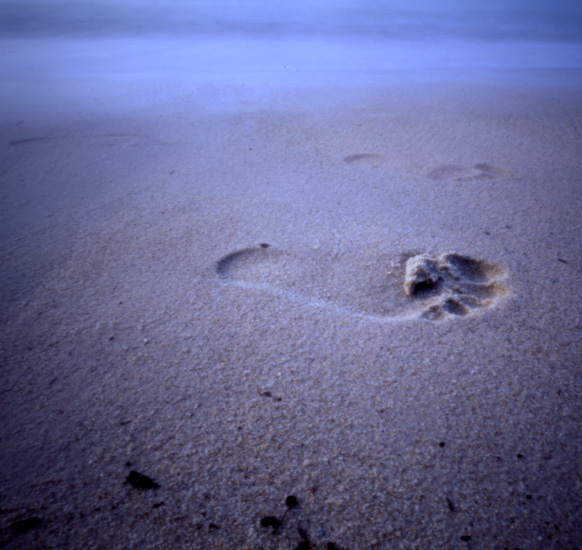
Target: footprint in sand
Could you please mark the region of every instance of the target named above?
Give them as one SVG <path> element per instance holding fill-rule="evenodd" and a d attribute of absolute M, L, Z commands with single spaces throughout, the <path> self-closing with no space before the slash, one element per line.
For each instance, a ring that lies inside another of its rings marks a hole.
<path fill-rule="evenodd" d="M 358 153 L 345 156 L 343 160 L 348 164 L 362 164 L 369 165 L 373 167 L 377 167 L 383 162 L 384 158 L 382 155 L 371 153 Z"/>
<path fill-rule="evenodd" d="M 484 163 L 477 163 L 471 167 L 449 164 L 451 165 L 440 165 L 429 171 L 427 175 L 430 179 L 437 180 L 449 180 L 462 182 L 477 181 L 483 181 L 496 179 L 502 177 L 507 177 L 512 175 L 509 171 Z"/>
<path fill-rule="evenodd" d="M 215 263 L 215 272 L 224 283 L 277 295 L 313 306 L 332 308 L 349 315 L 389 321 L 400 321 L 420 318 L 433 321 L 471 316 L 482 310 L 494 307 L 508 291 L 503 282 L 507 273 L 496 264 L 453 253 L 433 256 L 426 254 L 405 254 L 399 259 L 380 254 L 372 256 L 360 251 L 326 253 L 317 248 L 295 252 L 285 251 L 264 242 L 256 246 L 241 249 L 225 255 Z"/>

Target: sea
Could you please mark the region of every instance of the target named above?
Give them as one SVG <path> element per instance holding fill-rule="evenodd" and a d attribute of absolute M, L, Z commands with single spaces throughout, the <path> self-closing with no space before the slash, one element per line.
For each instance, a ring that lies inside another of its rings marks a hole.
<path fill-rule="evenodd" d="M 0 0 L 0 46 L 7 64 L 24 62 L 31 73 L 74 76 L 76 70 L 97 73 L 108 70 L 122 74 L 191 74 L 204 81 L 258 84 L 272 82 L 316 85 L 325 84 L 337 85 L 346 79 L 366 83 L 380 83 L 389 71 L 437 71 L 444 76 L 468 71 L 486 78 L 492 69 L 518 77 L 524 71 L 545 71 L 544 77 L 582 83 L 582 0 Z M 31 41 L 29 55 L 13 57 L 16 39 L 22 46 L 22 39 Z M 101 47 L 82 49 L 92 41 L 100 41 Z M 69 43 L 66 48 L 57 45 L 51 52 L 50 38 L 57 44 Z"/>

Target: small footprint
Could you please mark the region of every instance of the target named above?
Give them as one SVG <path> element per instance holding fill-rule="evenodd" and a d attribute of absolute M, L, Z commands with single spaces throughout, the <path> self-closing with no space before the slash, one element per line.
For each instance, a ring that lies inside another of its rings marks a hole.
<path fill-rule="evenodd" d="M 462 182 L 465 181 L 483 181 L 496 179 L 500 177 L 505 177 L 513 175 L 509 171 L 484 163 L 477 163 L 472 167 L 468 167 L 457 165 L 440 165 L 429 171 L 427 175 L 430 179 L 437 180 L 449 180 Z"/>
<path fill-rule="evenodd" d="M 61 138 L 54 136 L 40 136 L 38 137 L 33 137 L 20 139 L 8 142 L 10 146 L 19 146 L 23 145 L 36 144 L 42 142 L 50 142 L 61 139 Z"/>
<path fill-rule="evenodd" d="M 435 256 L 425 254 L 404 256 L 399 260 L 381 254 L 372 257 L 361 252 L 327 253 L 315 248 L 293 253 L 265 243 L 254 246 L 240 249 L 223 256 L 214 265 L 215 272 L 224 283 L 277 295 L 312 306 L 323 307 L 349 315 L 387 321 L 422 319 L 433 321 L 470 316 L 481 310 L 493 307 L 508 291 L 503 282 L 506 272 L 496 264 L 453 253 Z"/>
<path fill-rule="evenodd" d="M 384 158 L 382 155 L 370 153 L 359 153 L 357 154 L 352 154 L 344 157 L 344 161 L 348 164 L 361 163 L 371 164 L 374 166 L 378 166 L 379 162 Z"/>
<path fill-rule="evenodd" d="M 107 133 L 107 134 L 88 136 L 76 136 L 72 139 L 95 139 L 107 146 L 116 148 L 123 147 L 131 147 L 163 145 L 165 143 L 146 135 L 127 133 Z M 9 141 L 9 146 L 25 146 L 33 144 L 46 143 L 50 144 L 56 141 L 62 141 L 71 139 L 71 136 L 38 136 Z"/>
<path fill-rule="evenodd" d="M 155 146 L 164 144 L 164 143 L 150 136 L 136 133 L 108 133 L 101 136 L 95 136 L 96 138 L 103 139 L 104 137 L 104 145 L 117 148 L 123 147 L 128 148 L 138 147 Z"/>

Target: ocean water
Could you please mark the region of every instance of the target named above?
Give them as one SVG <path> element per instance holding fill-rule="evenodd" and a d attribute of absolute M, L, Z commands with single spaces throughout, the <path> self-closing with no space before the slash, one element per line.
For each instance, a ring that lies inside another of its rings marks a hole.
<path fill-rule="evenodd" d="M 102 34 L 161 33 L 195 35 L 206 34 L 232 34 L 272 36 L 298 35 L 418 40 L 450 39 L 573 42 L 582 42 L 582 2 L 577 0 L 291 0 L 131 0 L 0 0 L 0 29 L 1 33 L 82 34 Z"/>
<path fill-rule="evenodd" d="M 146 75 L 196 78 L 202 82 L 263 85 L 291 83 L 295 85 L 332 84 L 348 81 L 383 84 L 389 71 L 450 71 L 471 70 L 487 78 L 486 71 L 503 69 L 508 75 L 520 70 L 562 70 L 560 78 L 582 83 L 582 0 L 273 0 L 70 0 L 0 0 L 0 51 L 4 53 L 5 79 L 11 79 L 11 70 L 21 68 L 20 75 L 54 78 L 107 74 L 117 74 L 129 78 Z"/>

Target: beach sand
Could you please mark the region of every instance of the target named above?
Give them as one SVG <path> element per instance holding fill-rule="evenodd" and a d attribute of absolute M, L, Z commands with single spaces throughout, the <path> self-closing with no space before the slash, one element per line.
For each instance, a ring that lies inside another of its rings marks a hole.
<path fill-rule="evenodd" d="M 38 68 L 4 75 L 1 144 L 2 271 L 0 541 L 7 548 L 197 548 L 201 549 L 368 548 L 574 549 L 582 547 L 581 329 L 582 211 L 582 88 L 562 72 L 398 72 L 365 82 L 269 86 L 259 69 L 254 83 L 174 79 L 166 74 L 125 76 L 116 70 L 44 76 Z M 132 470 L 152 478 L 160 487 L 140 490 L 126 480 Z M 285 521 L 278 529 L 260 524 L 269 515 Z M 287 508 L 288 495 L 296 496 L 299 505 Z M 13 67 L 26 65 L 16 52 Z"/>

